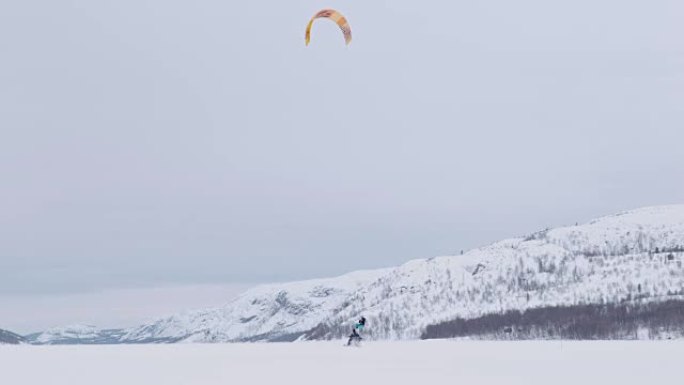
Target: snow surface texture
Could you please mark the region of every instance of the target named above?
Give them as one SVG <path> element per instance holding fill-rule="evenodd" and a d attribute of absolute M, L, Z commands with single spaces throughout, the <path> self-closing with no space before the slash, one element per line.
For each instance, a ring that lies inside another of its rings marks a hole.
<path fill-rule="evenodd" d="M 139 385 L 158 384 L 172 385 L 203 384 L 346 384 L 361 383 L 398 385 L 405 384 L 546 384 L 563 385 L 592 384 L 656 384 L 660 385 L 681 384 L 681 360 L 684 355 L 684 341 L 628 342 L 624 341 L 586 342 L 537 341 L 531 342 L 498 342 L 433 340 L 429 341 L 377 342 L 364 344 L 361 348 L 347 348 L 336 342 L 312 342 L 292 344 L 216 344 L 81 346 L 0 346 L 0 360 L 3 383 L 17 385 L 40 384 L 63 385 Z"/>
<path fill-rule="evenodd" d="M 644 208 L 597 219 L 586 224 L 541 231 L 524 237 L 509 239 L 459 255 L 415 260 L 395 268 L 351 273 L 341 277 L 263 286 L 248 291 L 223 307 L 212 309 L 187 312 L 158 320 L 123 332 L 119 342 L 191 342 L 282 341 L 341 338 L 348 333 L 352 323 L 362 314 L 368 319 L 367 337 L 371 339 L 418 339 L 426 326 L 456 318 L 470 319 L 488 314 L 548 306 L 618 303 L 628 301 L 650 302 L 684 298 L 684 204 Z"/>

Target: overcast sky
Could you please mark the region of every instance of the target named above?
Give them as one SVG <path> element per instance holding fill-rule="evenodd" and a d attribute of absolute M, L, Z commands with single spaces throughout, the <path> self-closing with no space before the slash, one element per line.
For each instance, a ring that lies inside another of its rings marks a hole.
<path fill-rule="evenodd" d="M 546 227 L 568 224 L 630 208 L 684 201 L 684 3 L 680 0 L 475 1 L 188 1 L 156 0 L 80 1 L 25 0 L 0 2 L 0 302 L 0 326 L 25 331 L 69 321 L 90 321 L 87 312 L 37 315 L 33 303 L 42 309 L 91 308 L 103 320 L 112 293 L 119 293 L 115 320 L 154 315 L 140 301 L 181 308 L 219 303 L 218 295 L 261 282 L 335 275 L 358 269 L 397 265 L 410 259 L 443 255 Z M 311 15 L 324 6 L 340 9 L 351 22 L 355 41 L 347 48 L 337 27 L 326 20 L 315 23 L 311 46 L 304 47 L 304 28 Z M 128 310 L 125 305 L 134 290 L 150 292 Z M 49 298 L 69 299 L 69 306 Z M 192 295 L 177 295 L 185 286 Z"/>

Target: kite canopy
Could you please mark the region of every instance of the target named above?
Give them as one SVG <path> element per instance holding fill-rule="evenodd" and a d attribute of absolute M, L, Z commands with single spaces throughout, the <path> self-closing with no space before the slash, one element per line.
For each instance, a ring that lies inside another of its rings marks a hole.
<path fill-rule="evenodd" d="M 315 19 L 322 18 L 326 18 L 331 20 L 335 22 L 339 26 L 342 31 L 347 45 L 351 43 L 352 38 L 351 33 L 351 29 L 347 20 L 342 14 L 335 10 L 330 9 L 326 9 L 320 11 L 313 16 L 308 25 L 306 30 L 305 39 L 306 45 L 308 46 L 310 42 L 311 36 L 311 29 Z"/>

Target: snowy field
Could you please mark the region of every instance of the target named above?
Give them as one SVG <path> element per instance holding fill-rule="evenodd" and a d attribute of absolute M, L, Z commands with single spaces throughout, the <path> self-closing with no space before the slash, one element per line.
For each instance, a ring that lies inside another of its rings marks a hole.
<path fill-rule="evenodd" d="M 79 346 L 0 346 L 0 383 L 16 385 L 26 384 L 75 385 L 175 385 L 252 384 L 456 384 L 569 384 L 576 385 L 599 384 L 684 384 L 684 341 L 582 342 L 489 342 L 435 340 L 403 342 L 370 342 L 359 348 L 345 348 L 338 342 L 324 342 L 268 344 L 210 344 Z"/>

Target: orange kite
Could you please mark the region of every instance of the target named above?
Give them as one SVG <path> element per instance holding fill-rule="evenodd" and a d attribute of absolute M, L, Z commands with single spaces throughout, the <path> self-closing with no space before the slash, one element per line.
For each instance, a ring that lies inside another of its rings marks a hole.
<path fill-rule="evenodd" d="M 313 16 L 308 25 L 306 29 L 305 37 L 305 41 L 307 46 L 309 45 L 311 37 L 311 29 L 315 19 L 322 18 L 327 18 L 335 22 L 339 26 L 342 31 L 347 45 L 351 43 L 352 37 L 351 33 L 351 29 L 347 20 L 342 14 L 335 10 L 330 9 L 326 9 L 320 11 Z"/>

